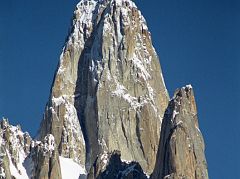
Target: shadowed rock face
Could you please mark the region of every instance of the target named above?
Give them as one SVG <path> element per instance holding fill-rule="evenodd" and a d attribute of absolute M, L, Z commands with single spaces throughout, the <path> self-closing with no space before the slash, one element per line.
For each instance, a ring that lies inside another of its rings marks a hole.
<path fill-rule="evenodd" d="M 168 107 L 165 113 L 162 125 L 161 136 L 157 158 L 157 160 L 154 171 L 151 177 L 153 179 L 208 179 L 207 165 L 204 153 L 205 148 L 203 138 L 199 128 L 198 122 L 196 105 L 192 87 L 188 86 L 183 88 L 176 90 L 175 94 L 173 98 L 170 102 Z"/>
<path fill-rule="evenodd" d="M 148 178 L 144 173 L 139 163 L 135 162 L 127 162 L 121 161 L 121 155 L 119 151 L 115 151 L 111 153 L 109 153 L 101 154 L 94 163 L 90 170 L 90 171 L 87 178 L 90 179 L 139 179 L 146 179 Z"/>
<path fill-rule="evenodd" d="M 53 134 L 60 155 L 71 158 L 81 164 L 85 164 L 88 170 L 96 159 L 97 155 L 105 151 L 121 150 L 122 159 L 138 161 L 146 172 L 151 173 L 153 169 L 160 135 L 161 121 L 169 100 L 168 95 L 163 79 L 158 57 L 152 44 L 150 31 L 149 32 L 144 18 L 133 2 L 129 0 L 106 0 L 100 1 L 88 0 L 84 0 L 78 4 L 74 14 L 73 27 L 63 50 L 53 84 L 50 97 L 41 126 L 39 133 L 39 137 L 42 141 L 46 134 Z"/>

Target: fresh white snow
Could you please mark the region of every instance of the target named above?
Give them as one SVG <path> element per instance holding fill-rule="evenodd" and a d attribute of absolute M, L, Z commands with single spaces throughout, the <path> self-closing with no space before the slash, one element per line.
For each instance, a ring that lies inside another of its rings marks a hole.
<path fill-rule="evenodd" d="M 117 82 L 116 90 L 112 92 L 113 97 L 114 96 L 118 96 L 116 97 L 122 98 L 127 102 L 129 103 L 132 108 L 136 110 L 138 108 L 142 106 L 145 106 L 143 105 L 149 102 L 146 100 L 144 100 L 140 102 L 139 103 L 137 98 L 132 96 L 128 93 L 127 94 L 127 89 L 122 85 L 121 85 L 118 83 Z"/>
<path fill-rule="evenodd" d="M 134 52 L 134 58 L 132 60 L 133 63 L 135 67 L 136 67 L 141 71 L 140 75 L 142 76 L 145 81 L 151 78 L 151 77 L 147 70 L 144 66 L 142 61 L 139 60 L 137 56 L 136 57 Z"/>
<path fill-rule="evenodd" d="M 179 111 L 178 113 L 175 109 L 173 112 L 173 119 L 177 118 L 176 117 L 179 113 Z"/>
<path fill-rule="evenodd" d="M 53 102 L 55 106 L 59 106 L 65 102 L 64 97 L 65 96 L 61 96 L 57 98 L 53 97 L 52 98 L 52 102 Z"/>
<path fill-rule="evenodd" d="M 45 150 L 50 152 L 51 154 L 54 150 L 54 147 L 55 143 L 54 136 L 52 134 L 48 134 L 50 135 L 47 135 L 44 139 L 45 144 L 44 142 L 44 148 Z"/>
<path fill-rule="evenodd" d="M 62 179 L 85 179 L 86 177 L 86 172 L 85 168 L 81 166 L 75 162 L 71 159 L 62 157 L 62 156 L 59 157 L 60 161 L 60 165 L 61 169 Z"/>
<path fill-rule="evenodd" d="M 23 166 L 23 162 L 25 158 L 23 155 L 24 154 L 19 153 L 20 157 L 20 161 L 17 165 L 18 169 L 16 168 L 12 162 L 11 157 L 8 151 L 7 150 L 7 154 L 9 159 L 9 166 L 11 175 L 15 177 L 17 179 L 29 179 L 29 178 L 27 174 L 26 170 Z"/>
<path fill-rule="evenodd" d="M 108 154 L 107 153 L 103 153 L 105 154 L 102 154 L 100 158 L 101 160 L 105 165 L 106 166 L 109 160 L 108 158 Z M 103 166 L 103 168 L 104 168 L 104 167 Z"/>
<path fill-rule="evenodd" d="M 1 166 L 0 169 L 0 176 L 1 178 L 5 178 L 6 176 L 5 177 L 5 172 L 3 168 Z"/>
<path fill-rule="evenodd" d="M 6 154 L 8 158 L 9 160 L 9 166 L 11 175 L 18 179 L 27 179 L 29 178 L 27 174 L 26 170 L 23 165 L 27 155 L 24 150 L 24 145 L 22 140 L 23 140 L 25 134 L 28 134 L 22 132 L 20 126 L 13 126 L 6 123 L 7 128 L 10 130 L 9 138 L 11 147 L 12 147 L 11 154 L 9 150 L 6 150 Z M 5 142 L 2 135 L 4 134 L 1 131 L 0 136 L 0 144 L 4 146 L 5 144 Z M 3 169 L 0 169 L 0 176 L 4 177 L 5 173 Z M 14 161 L 17 163 L 13 163 L 13 159 L 14 157 Z M 6 155 L 5 154 L 1 154 L 4 155 Z"/>
<path fill-rule="evenodd" d="M 190 84 L 185 86 L 188 87 L 186 88 L 192 89 L 192 85 Z"/>

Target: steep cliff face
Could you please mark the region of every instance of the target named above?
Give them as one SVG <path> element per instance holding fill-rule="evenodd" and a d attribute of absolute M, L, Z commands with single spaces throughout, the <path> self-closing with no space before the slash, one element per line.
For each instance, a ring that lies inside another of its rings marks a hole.
<path fill-rule="evenodd" d="M 59 66 L 55 76 L 49 101 L 46 109 L 45 116 L 40 129 L 40 138 L 43 139 L 46 134 L 53 134 L 60 155 L 75 159 L 75 161 L 81 164 L 85 164 L 85 159 L 87 169 L 89 169 L 95 160 L 97 155 L 105 151 L 121 150 L 122 159 L 139 161 L 145 171 L 150 173 L 153 168 L 157 151 L 160 133 L 161 120 L 168 103 L 168 94 L 163 79 L 158 57 L 152 45 L 151 36 L 146 25 L 145 20 L 133 2 L 129 0 L 105 0 L 101 1 L 89 0 L 83 0 L 77 6 L 74 15 L 72 31 L 69 36 L 61 56 Z"/>
<path fill-rule="evenodd" d="M 204 153 L 205 148 L 203 138 L 199 128 L 198 122 L 196 105 L 192 87 L 188 86 L 183 88 L 176 90 L 175 94 L 173 98 L 170 102 L 165 114 L 162 125 L 161 136 L 157 158 L 157 160 L 154 171 L 151 178 L 154 179 L 177 179 L 181 178 L 196 179 L 208 179 L 207 165 Z"/>

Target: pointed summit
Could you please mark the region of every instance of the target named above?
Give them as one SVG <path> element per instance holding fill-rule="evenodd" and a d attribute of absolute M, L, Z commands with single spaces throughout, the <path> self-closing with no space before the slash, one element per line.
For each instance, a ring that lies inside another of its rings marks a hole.
<path fill-rule="evenodd" d="M 202 135 L 199 129 L 197 114 L 197 110 L 192 86 L 188 84 L 187 86 L 177 90 L 176 91 L 173 98 L 170 102 L 165 114 L 162 125 L 161 136 L 157 158 L 157 160 L 154 171 L 151 178 L 154 179 L 164 178 L 169 179 L 190 178 L 199 179 L 208 179 L 207 164 L 204 153 L 205 147 Z"/>
<path fill-rule="evenodd" d="M 122 159 L 130 161 L 139 161 L 145 172 L 151 173 L 155 161 L 160 133 L 161 120 L 168 103 L 168 94 L 163 79 L 158 57 L 152 44 L 150 32 L 148 30 L 145 19 L 132 1 L 128 0 L 104 0 L 100 1 L 88 0 L 82 0 L 77 6 L 74 14 L 72 30 L 63 50 L 53 84 L 48 104 L 45 112 L 45 116 L 40 129 L 40 135 L 42 140 L 46 134 L 53 134 L 60 155 L 66 157 L 72 158 L 77 162 L 86 166 L 88 170 L 96 159 L 98 155 L 104 151 L 111 152 L 115 150 L 120 150 Z"/>
<path fill-rule="evenodd" d="M 133 178 L 146 179 L 151 175 L 151 179 L 174 179 L 185 178 L 208 179 L 207 167 L 204 152 L 204 142 L 198 126 L 197 112 L 193 90 L 190 85 L 177 90 L 174 96 L 170 101 L 163 77 L 158 56 L 152 44 L 151 36 L 144 18 L 133 2 L 129 0 L 83 0 L 77 4 L 72 21 L 71 29 L 61 54 L 42 122 L 36 140 L 32 140 L 28 133 L 23 133 L 19 127 L 11 126 L 6 119 L 0 122 L 0 178 L 9 178 L 74 179 L 117 178 L 128 179 Z"/>

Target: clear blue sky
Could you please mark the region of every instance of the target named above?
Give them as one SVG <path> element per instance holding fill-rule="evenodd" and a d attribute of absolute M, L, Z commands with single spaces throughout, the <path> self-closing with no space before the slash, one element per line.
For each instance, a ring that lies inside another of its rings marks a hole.
<path fill-rule="evenodd" d="M 146 18 L 152 34 L 154 45 L 160 57 L 166 83 L 171 96 L 176 88 L 191 83 L 194 87 L 198 106 L 200 127 L 205 138 L 210 179 L 235 179 L 240 178 L 240 102 L 240 79 L 240 9 L 238 0 L 203 0 L 199 1 L 187 0 L 136 0 L 137 5 Z M 28 131 L 34 136 L 41 120 L 45 105 L 48 99 L 50 88 L 61 50 L 68 32 L 73 10 L 78 0 L 23 0 L 19 1 L 9 0 L 2 0 L 0 8 L 0 116 L 8 117 L 12 124 L 20 123 L 23 129 Z"/>

